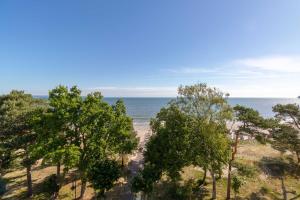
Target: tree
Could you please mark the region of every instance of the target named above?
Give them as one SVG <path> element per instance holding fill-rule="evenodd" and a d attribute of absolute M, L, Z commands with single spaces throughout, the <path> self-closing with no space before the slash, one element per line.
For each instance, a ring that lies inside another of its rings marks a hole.
<path fill-rule="evenodd" d="M 98 92 L 90 94 L 84 99 L 81 110 L 79 128 L 80 135 L 79 139 L 81 144 L 80 147 L 81 154 L 78 168 L 80 172 L 80 176 L 82 181 L 82 185 L 81 196 L 83 197 L 84 192 L 87 179 L 87 172 L 90 163 L 94 163 L 95 159 L 102 159 L 113 158 L 122 153 L 130 153 L 137 147 L 137 140 L 133 128 L 132 121 L 126 114 L 125 106 L 122 101 L 118 101 L 115 106 L 111 106 L 107 103 L 103 101 L 103 96 Z"/>
<path fill-rule="evenodd" d="M 282 124 L 277 128 L 272 131 L 272 139 L 273 137 L 272 145 L 274 148 L 282 152 L 290 151 L 291 152 L 295 154 L 297 159 L 298 164 L 300 164 L 300 144 L 299 131 L 293 127 L 288 125 Z"/>
<path fill-rule="evenodd" d="M 113 187 L 115 180 L 116 182 L 121 175 L 120 165 L 114 160 L 104 159 L 106 160 L 98 159 L 100 160 L 95 160 L 95 162 L 89 165 L 89 167 L 87 173 L 88 180 L 90 181 L 93 187 L 98 193 L 99 194 L 96 196 L 100 198 L 104 196 L 105 191 L 110 189 Z"/>
<path fill-rule="evenodd" d="M 273 147 L 283 152 L 286 151 L 290 151 L 296 154 L 298 165 L 300 162 L 300 141 L 299 137 L 300 133 L 300 106 L 296 104 L 288 104 L 284 105 L 280 104 L 278 104 L 273 107 L 273 112 L 277 113 L 275 114 L 276 118 L 282 122 L 284 123 L 279 125 L 274 129 L 273 128 L 272 135 L 274 140 L 273 143 Z"/>
<path fill-rule="evenodd" d="M 290 124 L 296 128 L 300 131 L 300 106 L 296 104 L 288 104 L 284 105 L 280 104 L 278 104 L 273 107 L 273 112 L 277 113 L 276 114 L 276 116 L 279 120 L 283 120 L 285 123 Z"/>
<path fill-rule="evenodd" d="M 166 173 L 171 179 L 173 183 L 180 179 L 180 172 L 182 168 L 188 164 L 190 156 L 189 146 L 190 144 L 190 125 L 192 124 L 190 119 L 187 115 L 180 111 L 178 107 L 174 105 L 171 105 L 166 108 L 162 108 L 155 118 L 151 120 L 151 128 L 153 133 L 146 144 L 144 155 L 144 167 L 132 181 L 132 189 L 134 192 L 143 191 L 146 195 L 152 192 L 153 184 L 161 178 L 162 173 Z"/>
<path fill-rule="evenodd" d="M 227 165 L 229 160 L 230 149 L 229 140 L 227 136 L 227 130 L 226 126 L 211 122 L 207 123 L 207 122 L 200 121 L 200 122 L 194 124 L 192 135 L 191 145 L 190 149 L 192 152 L 192 163 L 196 166 L 200 166 L 208 169 L 211 175 L 212 179 L 213 186 L 212 191 L 212 199 L 216 199 L 216 174 L 222 174 L 223 167 Z"/>
<path fill-rule="evenodd" d="M 26 169 L 27 176 L 27 180 L 28 196 L 32 196 L 32 186 L 31 171 L 31 167 L 35 162 L 38 158 L 34 157 L 31 153 L 33 145 L 36 142 L 37 134 L 34 130 L 34 126 L 40 115 L 40 113 L 44 111 L 46 104 L 43 100 L 35 99 L 29 94 L 26 94 L 22 91 L 16 91 L 14 90 L 7 95 L 1 96 L 0 113 L 0 124 L 1 134 L 2 138 L 5 142 L 10 143 L 10 151 L 17 151 L 17 156 L 22 158 L 22 164 Z"/>
<path fill-rule="evenodd" d="M 151 126 L 153 134 L 150 138 L 146 145 L 146 149 L 144 153 L 145 163 L 145 169 L 141 171 L 134 182 L 134 188 L 140 187 L 142 191 L 151 191 L 153 183 L 160 179 L 161 173 L 166 173 L 174 183 L 180 179 L 180 172 L 183 167 L 193 164 L 202 167 L 206 170 L 210 170 L 213 180 L 213 188 L 212 197 L 216 199 L 216 173 L 221 174 L 223 166 L 227 164 L 229 156 L 229 141 L 227 137 L 226 119 L 231 117 L 231 111 L 229 106 L 223 96 L 223 94 L 216 89 L 207 87 L 205 84 L 197 84 L 199 85 L 179 87 L 179 95 L 176 100 L 172 101 L 166 108 L 162 108 L 155 118 L 151 122 Z M 155 170 L 158 174 L 154 176 Z M 154 174 L 151 176 L 146 176 L 149 174 Z"/>
<path fill-rule="evenodd" d="M 120 141 L 118 152 L 120 152 L 121 156 L 121 162 L 122 162 L 121 166 L 124 167 L 124 156 L 127 154 L 131 154 L 133 150 L 137 148 L 139 140 L 138 139 L 135 131 L 134 131 L 132 119 L 126 114 L 126 108 L 123 101 L 122 100 L 118 100 L 112 107 L 115 113 L 115 117 L 116 117 L 115 121 L 114 132 L 119 133 L 115 135 L 120 136 L 118 137 L 118 141 Z"/>
<path fill-rule="evenodd" d="M 181 110 L 189 115 L 196 117 L 198 119 L 204 120 L 208 122 L 211 121 L 220 123 L 225 124 L 227 120 L 232 119 L 232 110 L 226 99 L 229 95 L 224 93 L 218 89 L 213 87 L 209 87 L 205 84 L 202 83 L 189 86 L 180 86 L 178 89 L 178 97 L 172 103 L 178 105 Z"/>
<path fill-rule="evenodd" d="M 58 178 L 60 173 L 60 166 L 64 164 L 64 174 L 62 178 L 69 169 L 76 167 L 79 172 L 79 176 L 81 180 L 81 187 L 80 198 L 83 198 L 85 191 L 88 178 L 89 169 L 93 170 L 91 173 L 95 171 L 97 166 L 102 167 L 102 160 L 105 164 L 108 159 L 114 161 L 118 154 L 130 153 L 136 148 L 138 140 L 133 129 L 132 120 L 126 114 L 126 110 L 122 101 L 118 101 L 115 105 L 111 106 L 103 100 L 101 93 L 97 92 L 88 94 L 86 98 L 81 97 L 81 91 L 75 86 L 69 89 L 64 86 L 59 86 L 49 92 L 49 103 L 50 107 L 47 113 L 43 115 L 39 128 L 41 132 L 38 142 L 35 149 L 36 154 L 42 154 L 45 161 L 57 164 L 57 172 Z"/>
<path fill-rule="evenodd" d="M 56 174 L 59 187 L 61 187 L 64 177 L 68 170 L 79 165 L 78 164 L 80 155 L 80 146 L 78 142 L 78 128 L 79 112 L 81 107 L 82 101 L 80 94 L 80 90 L 76 87 L 68 88 L 63 86 L 59 86 L 49 92 L 49 107 L 46 113 L 41 116 L 39 122 L 35 128 L 37 132 L 39 132 L 37 141 L 34 147 L 34 154 L 43 158 L 43 162 L 57 165 L 57 172 Z M 61 175 L 61 165 L 64 165 L 63 175 Z"/>
<path fill-rule="evenodd" d="M 238 194 L 240 189 L 244 183 L 241 177 L 239 177 L 236 175 L 237 176 L 233 176 L 232 181 L 232 189 L 234 190 L 235 198 L 236 200 L 236 195 Z"/>
<path fill-rule="evenodd" d="M 131 190 L 136 193 L 140 191 L 142 191 L 146 197 L 145 199 L 147 199 L 147 195 L 149 195 L 153 190 L 153 184 L 160 179 L 163 171 L 153 164 L 147 162 L 144 166 L 143 170 L 140 170 L 137 175 L 137 176 L 134 177 L 131 182 Z"/>
<path fill-rule="evenodd" d="M 234 109 L 235 117 L 236 122 L 237 121 L 238 125 L 236 130 L 231 130 L 234 135 L 234 140 L 232 144 L 232 149 L 231 158 L 229 162 L 228 171 L 227 194 L 227 198 L 225 199 L 230 199 L 231 193 L 231 177 L 232 165 L 235 159 L 237 153 L 239 141 L 241 136 L 255 137 L 257 139 L 263 143 L 265 136 L 266 138 L 266 134 L 265 130 L 269 128 L 270 128 L 272 123 L 276 123 L 272 120 L 268 119 L 264 119 L 264 118 L 260 116 L 259 112 L 251 108 L 248 108 L 240 105 L 236 105 L 233 109 Z"/>
<path fill-rule="evenodd" d="M 216 155 L 215 152 L 210 152 L 210 148 L 214 146 L 214 144 L 210 142 L 210 138 L 206 137 L 205 132 L 211 133 L 216 139 L 220 139 L 220 143 L 224 138 L 224 130 L 226 133 L 226 122 L 232 119 L 232 110 L 227 101 L 229 94 L 225 94 L 216 88 L 209 87 L 205 84 L 197 84 L 190 86 L 180 86 L 178 90 L 178 98 L 172 103 L 178 105 L 181 110 L 188 115 L 196 119 L 198 126 L 194 126 L 195 134 L 200 136 L 194 136 L 199 138 L 198 144 L 193 144 L 191 148 L 195 148 L 199 152 L 194 152 L 194 164 L 204 169 L 204 176 L 202 182 L 204 184 L 208 167 L 210 167 L 210 171 L 215 185 L 215 172 L 217 171 L 221 173 L 220 167 L 228 161 L 228 153 L 226 144 L 222 150 L 224 158 L 214 156 L 210 157 L 208 154 Z M 215 163 L 211 165 L 206 160 L 207 156 L 212 159 L 210 161 L 214 162 L 219 159 L 219 169 L 215 168 Z M 214 187 L 212 196 L 216 196 Z M 206 127 L 203 129 L 199 129 L 199 127 Z"/>

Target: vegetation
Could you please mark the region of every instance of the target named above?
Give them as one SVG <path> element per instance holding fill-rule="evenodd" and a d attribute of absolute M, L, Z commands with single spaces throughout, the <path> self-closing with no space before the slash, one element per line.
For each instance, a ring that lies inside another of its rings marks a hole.
<path fill-rule="evenodd" d="M 231 199 L 231 190 L 233 190 L 235 199 L 262 199 L 266 196 L 270 199 L 295 199 L 299 197 L 300 189 L 297 185 L 300 174 L 300 108 L 297 104 L 277 105 L 272 108 L 276 115 L 274 119 L 265 119 L 255 110 L 239 105 L 232 108 L 227 101 L 228 95 L 215 88 L 211 88 L 203 83 L 190 86 L 180 86 L 177 98 L 173 100 L 156 115 L 150 122 L 152 133 L 143 150 L 144 161 L 142 169 L 131 179 L 131 191 L 136 193 L 142 192 L 143 199 Z M 34 195 L 31 199 L 65 199 L 84 198 L 89 185 L 96 193 L 96 198 L 102 198 L 122 185 L 122 177 L 126 178 L 126 166 L 125 157 L 136 150 L 139 142 L 133 127 L 132 119 L 127 115 L 124 103 L 121 99 L 113 105 L 106 103 L 99 92 L 91 93 L 85 97 L 81 97 L 81 91 L 76 87 L 68 88 L 64 86 L 58 86 L 49 92 L 49 100 L 36 99 L 22 91 L 14 91 L 0 97 L 0 165 L 1 169 L 0 186 L 0 196 L 11 191 L 11 184 L 17 185 L 26 179 L 26 195 L 20 195 L 20 199 Z M 41 188 L 33 187 L 33 181 L 41 179 Z M 35 175 L 42 170 L 44 175 Z M 80 190 L 77 194 L 78 181 Z M 233 123 L 230 127 L 228 121 Z"/>
<path fill-rule="evenodd" d="M 286 123 L 282 124 L 278 124 L 276 128 L 272 130 L 272 135 L 274 140 L 273 143 L 273 147 L 283 152 L 289 151 L 295 154 L 297 159 L 298 164 L 300 165 L 300 139 L 299 135 L 300 129 L 300 109 L 299 105 L 294 104 L 280 105 L 280 104 L 273 107 L 273 110 L 276 114 L 277 119 L 282 120 Z"/>
<path fill-rule="evenodd" d="M 234 138 L 231 146 L 231 158 L 229 162 L 228 168 L 227 189 L 227 200 L 231 199 L 231 180 L 232 166 L 238 151 L 238 146 L 240 139 L 240 137 L 247 137 L 254 138 L 258 140 L 263 143 L 266 139 L 267 135 L 265 130 L 270 128 L 273 121 L 271 120 L 264 119 L 264 118 L 260 116 L 259 112 L 251 108 L 248 108 L 240 105 L 236 105 L 233 109 L 236 122 L 238 123 L 237 128 L 230 130 L 230 133 L 233 134 L 233 138 Z"/>
<path fill-rule="evenodd" d="M 27 189 L 28 187 L 27 195 L 30 196 L 32 195 L 32 185 L 31 168 L 32 166 L 38 158 L 31 155 L 32 149 L 37 137 L 37 134 L 34 130 L 34 125 L 39 115 L 43 110 L 45 105 L 43 101 L 35 99 L 32 96 L 21 91 L 12 91 L 10 94 L 2 96 L 0 102 L 0 127 L 2 139 L 2 146 L 7 147 L 4 151 L 4 164 L 11 162 L 11 160 L 6 159 L 13 159 L 10 153 L 5 155 L 6 152 L 11 152 L 15 151 L 15 157 L 18 157 L 22 159 L 22 165 L 26 168 L 27 174 Z"/>
<path fill-rule="evenodd" d="M 74 169 L 78 170 L 81 181 L 81 187 L 80 198 L 83 198 L 89 173 L 95 175 L 95 171 L 110 167 L 117 172 L 121 167 L 115 163 L 119 154 L 130 153 L 137 147 L 137 139 L 134 132 L 131 119 L 126 115 L 126 111 L 122 101 L 118 101 L 113 107 L 104 102 L 100 93 L 91 93 L 85 99 L 80 96 L 81 92 L 75 86 L 68 90 L 68 87 L 60 86 L 49 92 L 49 104 L 47 105 L 45 101 L 38 100 L 27 94 L 21 91 L 13 91 L 8 95 L 1 97 L 0 113 L 1 125 L 1 135 L 4 139 L 5 143 L 11 144 L 9 150 L 21 158 L 23 166 L 27 168 L 27 174 L 28 196 L 32 196 L 32 189 L 31 166 L 39 159 L 43 159 L 43 163 L 51 163 L 57 165 L 57 181 L 58 189 L 53 190 L 57 193 L 63 182 L 64 177 L 70 169 Z M 113 182 L 120 176 L 104 177 L 101 181 L 109 179 L 103 187 L 105 189 L 110 189 Z M 94 187 L 99 190 L 99 182 L 91 178 Z M 62 177 L 60 173 L 62 164 L 65 169 Z"/>

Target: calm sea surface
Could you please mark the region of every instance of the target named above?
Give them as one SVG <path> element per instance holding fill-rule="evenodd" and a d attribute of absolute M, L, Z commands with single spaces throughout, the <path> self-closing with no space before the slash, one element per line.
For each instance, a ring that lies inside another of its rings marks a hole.
<path fill-rule="evenodd" d="M 134 123 L 141 123 L 146 124 L 149 122 L 150 118 L 155 117 L 156 113 L 158 113 L 161 108 L 167 105 L 172 98 L 133 98 L 125 97 L 127 98 L 120 98 L 123 99 L 127 109 L 127 113 L 134 119 Z M 259 111 L 262 116 L 267 117 L 272 117 L 275 115 L 272 111 L 272 107 L 277 104 L 281 104 L 296 103 L 300 105 L 300 99 L 294 98 L 229 98 L 229 103 L 233 106 L 238 104 L 252 108 Z M 104 98 L 105 101 L 113 105 L 119 98 L 114 98 Z M 38 98 L 47 98 L 47 96 L 35 96 Z"/>
<path fill-rule="evenodd" d="M 172 98 L 121 98 L 123 99 L 127 109 L 127 113 L 133 118 L 135 123 L 148 123 L 150 119 L 156 115 L 162 107 L 166 106 L 167 104 Z M 262 116 L 266 117 L 270 117 L 274 116 L 274 114 L 271 107 L 279 103 L 282 104 L 295 103 L 300 104 L 300 99 L 293 98 L 229 98 L 229 103 L 233 106 L 238 104 L 250 107 L 260 112 Z M 103 99 L 112 105 L 118 98 L 105 98 Z"/>

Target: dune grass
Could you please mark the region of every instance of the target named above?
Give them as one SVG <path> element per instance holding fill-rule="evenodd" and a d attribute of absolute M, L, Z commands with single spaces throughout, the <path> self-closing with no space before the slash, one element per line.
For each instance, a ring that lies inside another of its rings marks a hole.
<path fill-rule="evenodd" d="M 300 175 L 299 168 L 296 164 L 292 162 L 291 155 L 283 155 L 279 152 L 275 150 L 269 145 L 264 145 L 251 141 L 245 141 L 240 144 L 237 159 L 238 162 L 251 167 L 255 169 L 255 174 L 250 177 L 245 177 L 245 182 L 237 195 L 237 199 L 283 199 L 283 190 L 286 191 L 288 199 L 300 199 L 300 184 L 299 179 Z M 26 175 L 26 171 L 18 165 L 3 176 L 7 182 L 7 192 L 0 198 L 4 200 L 26 200 Z M 34 190 L 34 195 L 32 199 L 49 199 L 49 195 L 43 189 L 43 183 L 47 177 L 56 172 L 55 166 L 42 166 L 38 164 L 33 167 L 32 174 Z M 64 200 L 74 199 L 75 195 L 74 179 L 76 179 L 76 172 L 71 171 L 66 177 L 65 183 L 61 189 L 59 195 L 59 199 Z M 191 166 L 183 169 L 182 178 L 182 184 L 186 184 L 190 180 L 196 181 L 202 178 L 204 172 L 199 168 Z M 217 181 L 217 195 L 218 199 L 225 199 L 227 182 L 225 169 L 222 178 Z M 129 191 L 128 185 L 123 186 L 120 182 L 109 194 L 107 199 L 118 199 L 118 194 L 125 191 Z M 208 172 L 206 184 L 202 189 L 204 195 L 204 199 L 210 199 L 211 183 L 210 177 Z M 157 199 L 165 193 L 167 188 L 170 189 L 165 179 L 156 188 L 156 192 L 161 193 L 156 196 Z M 85 195 L 85 199 L 92 199 L 95 193 L 91 187 L 88 187 Z M 80 190 L 80 181 L 76 180 L 76 193 L 78 198 Z"/>

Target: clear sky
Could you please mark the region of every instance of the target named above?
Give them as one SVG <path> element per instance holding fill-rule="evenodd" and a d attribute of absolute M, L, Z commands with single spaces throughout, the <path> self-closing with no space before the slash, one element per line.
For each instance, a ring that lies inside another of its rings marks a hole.
<path fill-rule="evenodd" d="M 60 0 L 38 1 L 0 0 L 0 93 L 6 93 L 13 89 L 22 89 L 37 95 L 47 94 L 48 90 L 59 84 L 70 86 L 76 84 L 86 93 L 90 91 L 101 90 L 105 96 L 175 96 L 177 85 L 204 82 L 228 92 L 233 96 L 254 97 L 295 97 L 300 95 L 300 0 L 294 0 L 196 0 L 93 0 L 86 1 L 78 0 Z"/>

